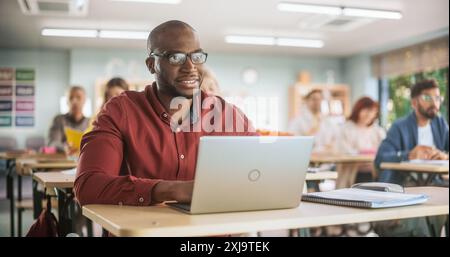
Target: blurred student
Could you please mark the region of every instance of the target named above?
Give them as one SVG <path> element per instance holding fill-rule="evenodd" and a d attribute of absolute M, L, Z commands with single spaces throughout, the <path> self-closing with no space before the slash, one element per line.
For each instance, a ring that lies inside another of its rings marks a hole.
<path fill-rule="evenodd" d="M 389 130 L 385 139 L 379 147 L 375 161 L 376 167 L 379 171 L 381 162 L 398 162 L 417 159 L 432 160 L 448 160 L 449 142 L 449 127 L 447 122 L 439 114 L 440 105 L 443 102 L 437 82 L 433 80 L 425 80 L 414 85 L 411 89 L 411 103 L 413 110 L 408 116 L 401 118 L 394 123 Z M 375 225 L 376 232 L 380 235 L 385 236 L 440 236 L 441 229 L 446 221 L 448 216 L 432 216 L 434 217 L 408 219 L 389 222 L 381 222 Z M 388 170 L 382 170 L 379 179 L 382 182 L 387 182 L 405 185 L 407 173 L 403 172 Z M 443 183 L 441 178 L 437 177 L 433 183 L 440 185 Z"/>
<path fill-rule="evenodd" d="M 379 112 L 379 104 L 369 97 L 362 97 L 356 101 L 353 107 L 352 112 L 347 121 L 342 126 L 338 134 L 335 152 L 346 154 L 375 154 L 379 146 L 386 135 L 385 130 L 376 123 Z M 361 164 L 346 168 L 348 169 L 353 169 L 353 172 L 348 172 L 344 171 L 342 175 L 348 175 L 347 179 L 341 176 L 337 181 L 344 182 L 344 185 L 338 185 L 338 187 L 347 187 L 354 183 L 356 178 L 357 172 L 370 172 L 373 176 L 375 173 L 372 164 Z M 346 179 L 348 181 L 342 181 Z"/>
<path fill-rule="evenodd" d="M 86 99 L 86 93 L 83 87 L 79 86 L 73 86 L 69 89 L 68 98 L 69 112 L 65 114 L 58 115 L 54 118 L 51 126 L 49 132 L 49 141 L 48 146 L 56 148 L 58 152 L 64 152 L 70 155 L 74 154 L 78 151 L 78 147 L 70 145 L 67 141 L 65 130 L 66 127 L 76 130 L 80 131 L 84 131 L 88 128 L 90 119 L 84 116 L 82 112 Z"/>
<path fill-rule="evenodd" d="M 127 82 L 123 79 L 119 77 L 114 77 L 108 81 L 105 87 L 104 98 L 103 105 L 111 99 L 111 98 L 119 95 L 123 92 L 129 90 L 129 86 Z"/>
<path fill-rule="evenodd" d="M 316 152 L 331 152 L 336 130 L 333 128 L 337 127 L 322 113 L 321 105 L 324 98 L 322 90 L 314 89 L 305 96 L 304 99 L 305 104 L 302 108 L 300 115 L 293 120 L 291 122 L 288 127 L 288 131 L 294 135 L 303 136 L 315 136 L 315 143 L 313 151 Z"/>
<path fill-rule="evenodd" d="M 362 97 L 354 104 L 351 115 L 346 122 L 342 125 L 337 142 L 338 151 L 348 154 L 375 154 L 379 146 L 386 135 L 384 129 L 375 122 L 378 118 L 379 108 L 379 104 L 369 97 Z"/>
<path fill-rule="evenodd" d="M 433 80 L 426 80 L 413 85 L 411 92 L 411 103 L 413 110 L 409 115 L 396 121 L 389 130 L 385 139 L 378 150 L 375 163 L 378 170 L 382 162 L 398 162 L 417 159 L 432 160 L 448 160 L 449 142 L 449 126 L 443 117 L 439 116 L 439 111 L 443 98 L 440 94 L 439 85 Z M 388 170 L 382 170 L 379 179 L 380 181 L 401 184 L 405 183 L 407 173 Z"/>
<path fill-rule="evenodd" d="M 123 92 L 129 90 L 129 86 L 127 82 L 123 79 L 119 77 L 114 77 L 107 82 L 105 86 L 103 102 L 100 108 L 97 112 L 97 114 L 93 115 L 89 124 L 89 126 L 85 131 L 85 133 L 90 132 L 93 128 L 93 123 L 97 117 L 98 112 L 102 109 L 105 104 L 112 98 L 118 96 Z"/>

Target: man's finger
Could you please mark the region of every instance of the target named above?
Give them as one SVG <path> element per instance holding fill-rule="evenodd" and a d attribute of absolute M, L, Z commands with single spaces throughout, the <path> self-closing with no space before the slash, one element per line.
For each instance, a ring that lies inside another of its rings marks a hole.
<path fill-rule="evenodd" d="M 439 159 L 440 155 L 440 152 L 438 151 L 433 151 L 430 156 L 430 159 L 434 160 Z"/>

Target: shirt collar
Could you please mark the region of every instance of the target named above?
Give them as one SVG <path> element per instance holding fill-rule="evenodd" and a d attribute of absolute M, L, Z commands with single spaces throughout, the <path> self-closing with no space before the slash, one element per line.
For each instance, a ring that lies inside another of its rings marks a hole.
<path fill-rule="evenodd" d="M 170 121 L 170 119 L 169 115 L 163 106 L 159 99 L 157 95 L 157 87 L 156 82 L 153 82 L 152 85 L 146 87 L 145 92 L 146 95 L 154 111 L 164 120 Z M 202 101 L 208 96 L 204 91 L 200 90 L 200 95 L 193 96 L 199 98 L 200 96 L 200 101 L 193 101 L 193 103 L 190 109 L 191 124 L 193 124 L 197 123 L 201 114 L 201 109 Z"/>

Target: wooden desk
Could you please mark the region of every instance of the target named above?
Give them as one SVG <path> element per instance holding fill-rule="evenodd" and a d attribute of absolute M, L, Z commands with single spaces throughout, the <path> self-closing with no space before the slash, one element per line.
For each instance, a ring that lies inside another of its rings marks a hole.
<path fill-rule="evenodd" d="M 310 162 L 313 163 L 360 163 L 373 162 L 375 157 L 374 155 L 332 155 L 316 154 L 312 154 L 311 157 Z"/>
<path fill-rule="evenodd" d="M 73 188 L 76 175 L 74 174 L 66 174 L 60 171 L 56 172 L 37 172 L 32 175 L 34 180 L 42 185 L 47 189 L 54 188 L 55 190 L 58 202 L 58 213 L 59 229 L 60 235 L 65 235 L 69 233 L 74 232 L 73 219 L 75 215 L 73 212 L 75 203 L 73 200 L 74 196 L 72 189 Z M 87 228 L 88 236 L 92 236 L 93 233 L 92 224 L 91 222 L 87 222 Z"/>
<path fill-rule="evenodd" d="M 399 162 L 401 163 L 395 162 L 391 163 L 387 162 L 383 162 L 380 166 L 381 169 L 385 169 L 401 171 L 409 171 L 425 173 L 431 173 L 448 174 L 449 172 L 449 166 L 443 165 L 439 165 L 421 164 L 417 163 Z"/>
<path fill-rule="evenodd" d="M 362 154 L 354 155 L 337 155 L 329 154 L 331 155 L 319 154 L 312 154 L 310 161 L 313 164 L 318 165 L 324 163 L 334 163 L 337 165 L 336 168 L 338 174 L 338 178 L 336 180 L 336 188 L 345 188 L 349 187 L 354 184 L 359 168 L 361 164 L 369 163 L 373 163 L 375 156 L 373 155 L 360 155 Z M 371 175 L 374 176 L 374 174 Z"/>
<path fill-rule="evenodd" d="M 5 160 L 9 159 L 28 158 L 41 159 L 39 158 L 52 159 L 66 159 L 66 155 L 62 153 L 48 154 L 32 152 L 33 151 L 27 151 L 23 150 L 25 151 L 12 151 L 0 152 L 0 159 L 5 159 Z"/>
<path fill-rule="evenodd" d="M 16 153 L 4 152 L 0 152 L 0 160 L 7 160 L 14 159 L 21 156 L 22 155 L 24 154 L 22 153 Z"/>
<path fill-rule="evenodd" d="M 66 174 L 59 172 L 37 172 L 32 174 L 34 180 L 41 184 L 45 187 L 68 188 L 73 188 L 74 183 L 76 175 L 70 174 Z M 311 173 L 307 173 L 306 178 L 307 181 L 323 180 L 328 179 L 337 179 L 337 173 L 332 171 L 323 171 L 321 172 Z"/>
<path fill-rule="evenodd" d="M 423 186 L 430 185 L 434 179 L 438 175 L 444 175 L 449 173 L 449 166 L 445 165 L 434 165 L 418 163 L 400 162 L 399 164 L 398 162 L 394 163 L 385 162 L 380 164 L 380 168 L 384 170 L 390 170 L 408 172 L 413 172 L 418 174 L 417 179 L 411 176 L 410 176 L 413 180 L 419 186 Z M 425 180 L 423 175 L 427 174 L 428 176 Z"/>
<path fill-rule="evenodd" d="M 307 172 L 306 177 L 306 181 L 311 181 L 324 180 L 329 179 L 334 180 L 338 178 L 338 173 L 334 171 L 320 171 L 318 172 Z"/>
<path fill-rule="evenodd" d="M 21 204 L 22 199 L 21 184 L 22 184 L 21 177 L 23 175 L 31 175 L 31 169 L 22 170 L 23 166 L 20 160 L 24 159 L 33 160 L 36 162 L 43 161 L 63 160 L 66 159 L 66 155 L 61 153 L 49 154 L 37 153 L 32 151 L 22 150 L 19 151 L 12 151 L 0 152 L 0 159 L 6 160 L 7 172 L 6 183 L 7 193 L 7 197 L 10 201 L 10 233 L 12 238 L 15 234 L 15 224 L 14 215 L 16 204 L 18 211 L 18 236 L 21 236 L 21 216 L 25 206 L 27 205 Z M 17 205 L 16 203 L 14 194 L 15 193 L 14 186 L 14 173 L 18 174 L 17 178 L 18 186 Z"/>
<path fill-rule="evenodd" d="M 33 179 L 44 186 L 46 188 L 73 188 L 75 179 L 75 175 L 71 174 L 65 174 L 61 172 L 38 172 L 33 174 Z"/>
<path fill-rule="evenodd" d="M 22 198 L 22 176 L 31 176 L 34 172 L 59 169 L 68 169 L 75 168 L 78 164 L 73 160 L 69 160 L 63 155 L 42 155 L 31 158 L 22 158 L 16 159 L 16 165 L 15 170 L 17 174 L 18 190 L 18 200 L 20 201 Z M 32 188 L 33 196 L 33 217 L 36 218 L 39 216 L 42 211 L 42 203 L 44 199 L 45 195 L 38 191 L 38 183 L 33 181 L 33 190 Z M 22 210 L 18 209 L 18 223 L 21 223 L 21 218 Z"/>
<path fill-rule="evenodd" d="M 83 206 L 83 215 L 97 223 L 116 236 L 205 236 L 225 234 L 243 233 L 253 231 L 315 227 L 344 224 L 408 218 L 449 214 L 449 188 L 427 187 L 416 187 L 407 189 L 408 193 L 425 193 L 431 197 L 426 203 L 418 205 L 381 209 L 361 209 L 313 203 L 302 202 L 299 208 L 292 209 L 229 213 L 190 215 L 172 209 L 164 205 L 139 207 L 135 206 L 103 205 L 89 205 Z"/>
<path fill-rule="evenodd" d="M 67 159 L 43 159 L 45 158 L 37 159 L 23 159 L 21 158 L 16 160 L 16 171 L 18 175 L 23 176 L 30 176 L 33 172 L 38 171 L 53 169 L 69 169 L 77 167 L 77 162 L 73 160 Z"/>

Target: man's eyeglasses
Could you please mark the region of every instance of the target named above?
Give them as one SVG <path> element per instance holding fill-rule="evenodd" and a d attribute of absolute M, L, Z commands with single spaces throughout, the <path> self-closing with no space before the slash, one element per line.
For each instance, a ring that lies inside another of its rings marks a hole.
<path fill-rule="evenodd" d="M 444 101 L 444 97 L 440 96 L 432 96 L 424 94 L 423 94 L 419 96 L 421 97 L 420 98 L 424 101 L 429 103 L 433 102 L 433 100 L 440 103 Z"/>
<path fill-rule="evenodd" d="M 160 54 L 152 52 L 150 55 L 151 56 L 166 57 L 170 64 L 175 65 L 183 65 L 186 61 L 188 55 L 190 58 L 192 63 L 195 64 L 202 64 L 206 62 L 208 54 L 203 52 L 183 53 L 164 53 Z"/>

